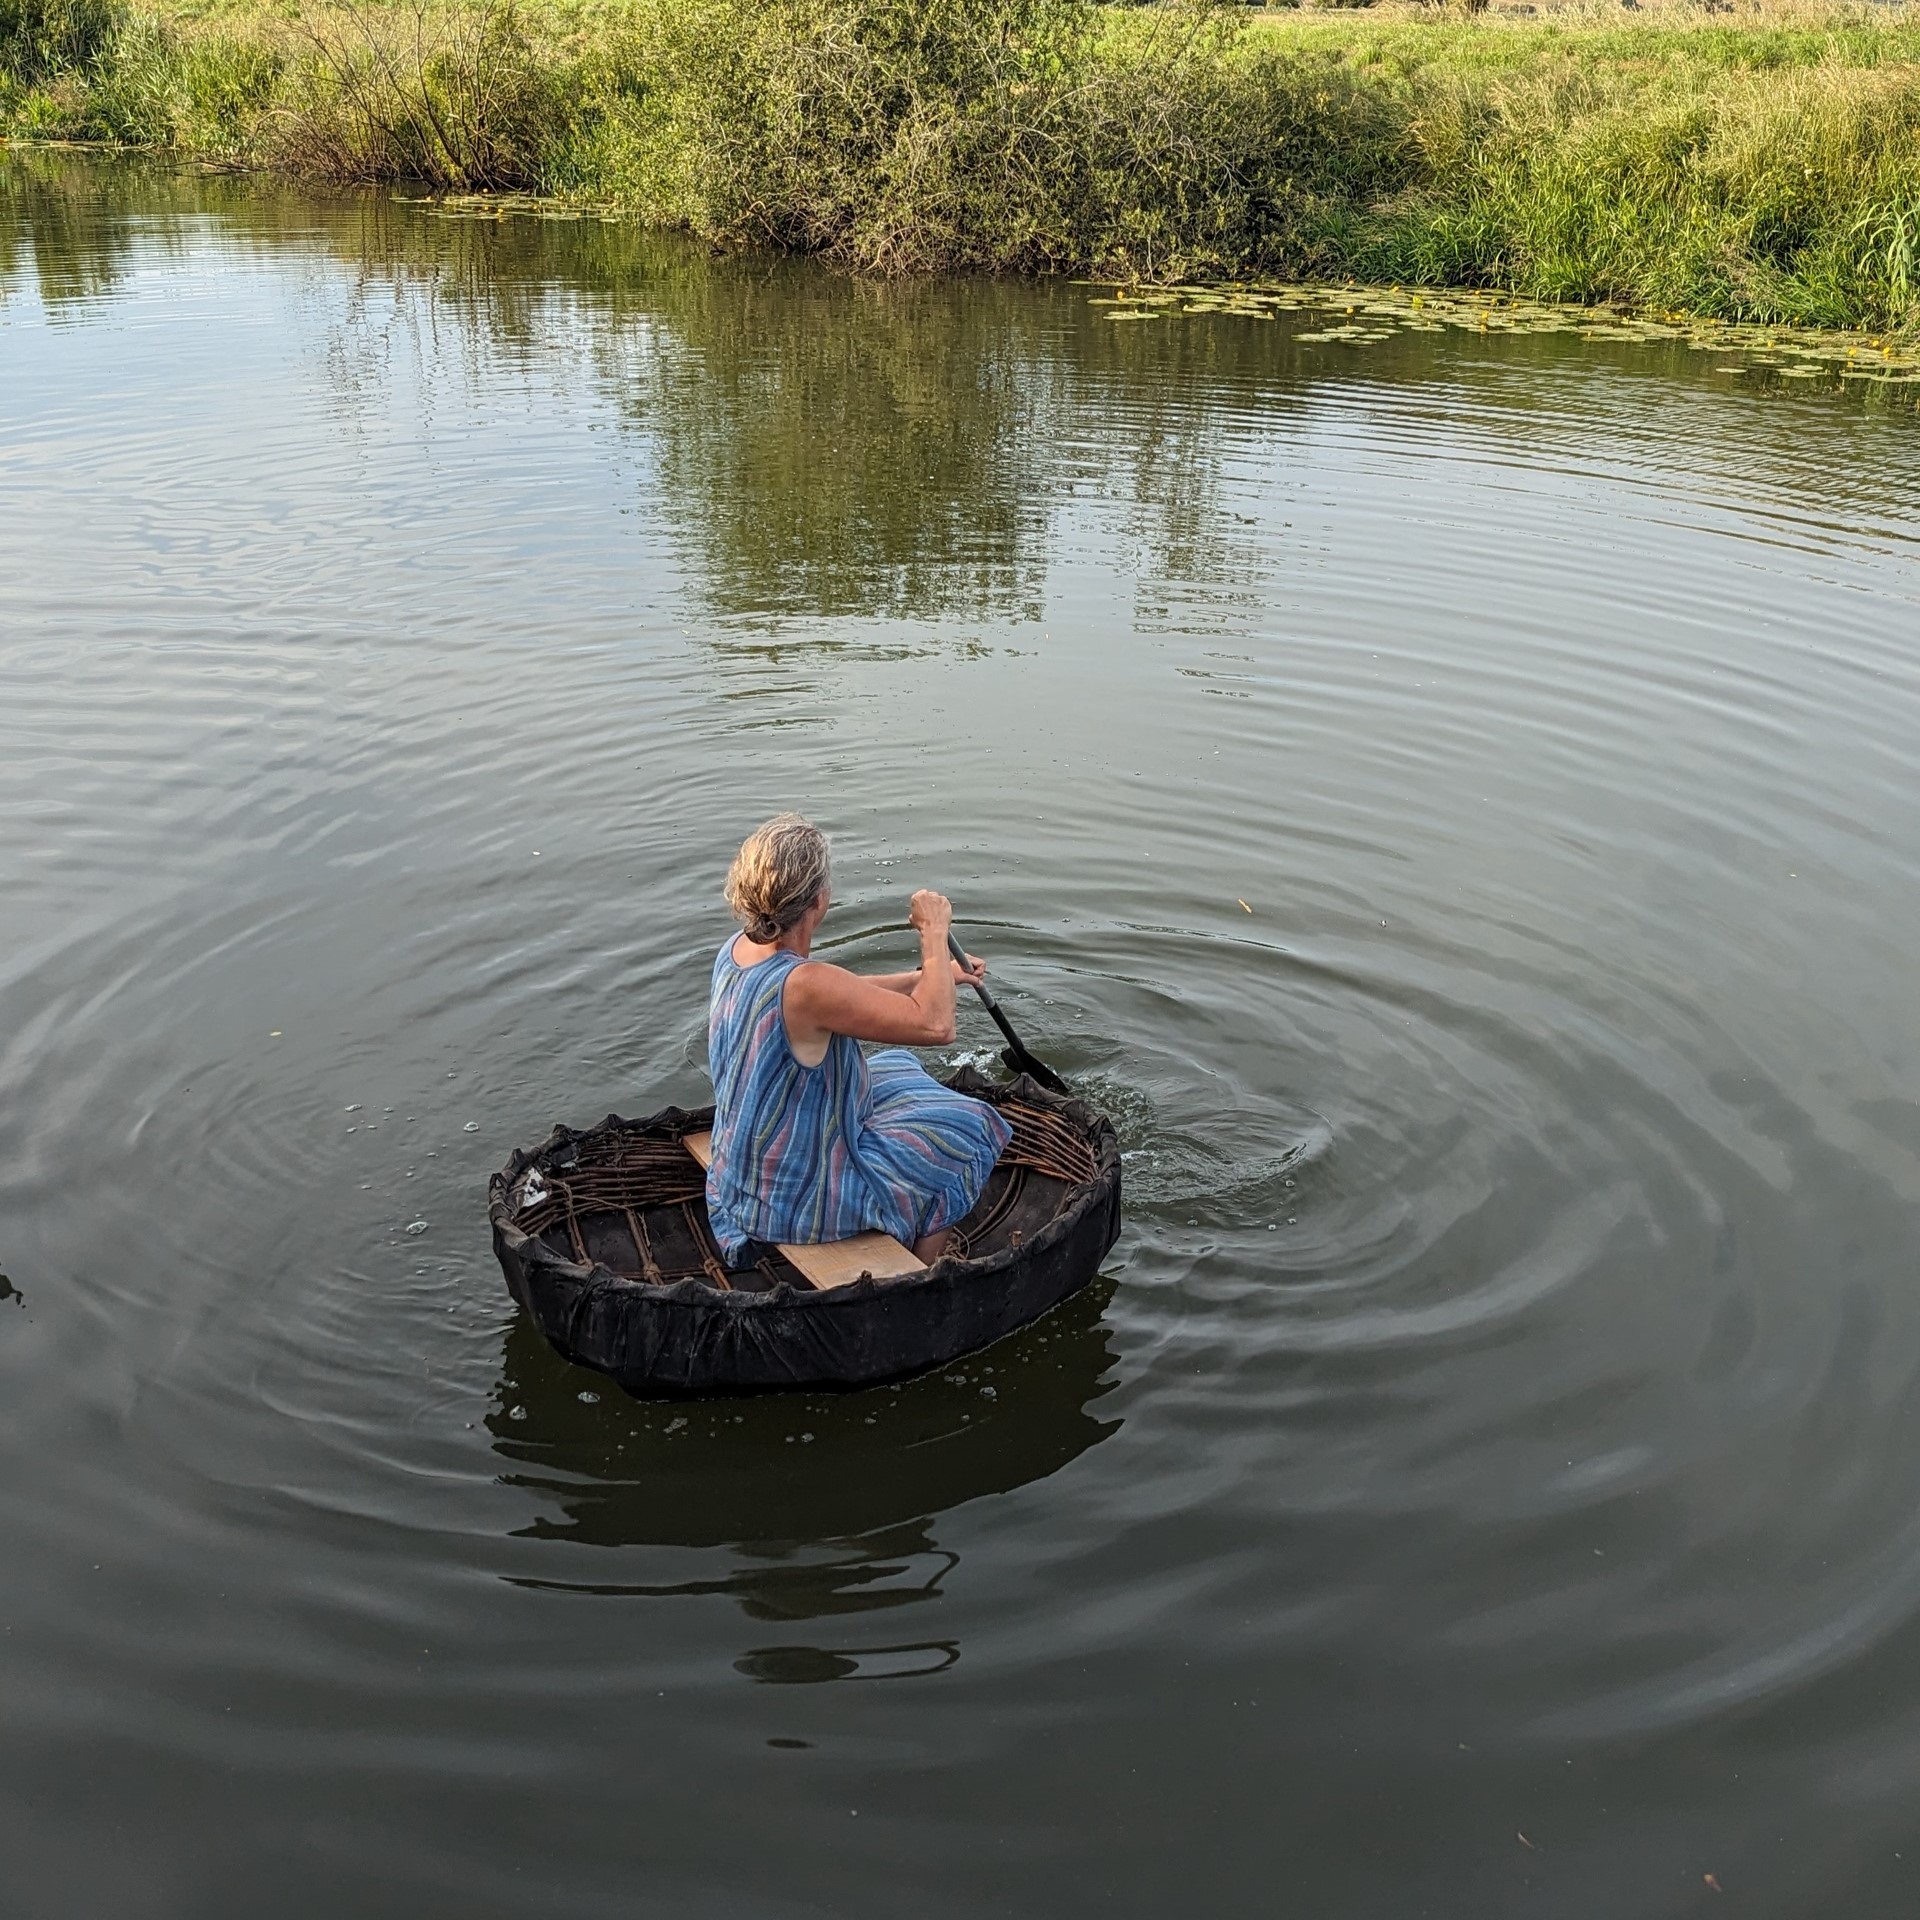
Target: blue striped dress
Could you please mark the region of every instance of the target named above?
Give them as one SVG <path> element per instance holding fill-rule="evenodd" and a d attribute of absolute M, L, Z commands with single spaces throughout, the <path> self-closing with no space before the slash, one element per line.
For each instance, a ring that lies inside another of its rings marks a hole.
<path fill-rule="evenodd" d="M 713 1231 L 725 1255 L 734 1259 L 748 1240 L 811 1245 L 878 1228 L 907 1244 L 959 1221 L 973 1206 L 1012 1132 L 994 1107 L 943 1087 L 903 1048 L 864 1055 L 855 1039 L 835 1034 L 819 1067 L 802 1066 L 791 1049 L 781 1008 L 784 985 L 800 957 L 782 951 L 747 969 L 735 964 L 730 936 L 714 964 L 710 1006 L 710 1063 L 715 1085 L 715 1115 L 706 1196 Z"/>

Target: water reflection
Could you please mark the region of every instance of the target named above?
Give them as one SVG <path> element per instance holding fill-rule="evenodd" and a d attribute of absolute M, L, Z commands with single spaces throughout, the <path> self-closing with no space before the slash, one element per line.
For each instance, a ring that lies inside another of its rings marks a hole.
<path fill-rule="evenodd" d="M 1115 1283 L 1102 1278 L 1036 1325 L 943 1373 L 864 1392 L 685 1403 L 632 1403 L 610 1384 L 560 1361 L 523 1317 L 509 1329 L 487 1426 L 508 1468 L 502 1483 L 531 1496 L 538 1511 L 517 1536 L 616 1553 L 609 1569 L 512 1578 L 525 1588 L 635 1599 L 728 1597 L 753 1621 L 795 1623 L 891 1613 L 939 1601 L 962 1558 L 938 1539 L 939 1516 L 966 1502 L 1040 1482 L 1113 1434 L 1122 1422 L 1093 1411 L 1111 1389 L 1115 1353 L 1102 1317 Z M 883 1636 L 876 1644 L 766 1646 L 743 1653 L 735 1664 L 749 1678 L 779 1682 L 900 1676 L 943 1670 L 961 1657 L 954 1639 Z M 725 1553 L 725 1562 L 666 1577 L 636 1577 L 619 1550 L 673 1548 Z"/>
<path fill-rule="evenodd" d="M 1134 381 L 1138 344 L 1091 320 L 1082 288 L 1004 283 L 870 285 L 790 261 L 711 257 L 679 238 L 597 220 L 474 218 L 375 192 L 299 201 L 300 238 L 331 258 L 324 371 L 347 420 L 382 417 L 400 371 L 427 390 L 452 375 L 464 389 L 485 372 L 586 379 L 641 448 L 642 509 L 671 529 L 701 610 L 763 631 L 801 621 L 858 621 L 853 633 L 780 635 L 778 646 L 885 657 L 968 647 L 968 636 L 873 637 L 876 623 L 959 615 L 976 622 L 1039 620 L 1062 517 L 1078 494 L 1123 506 L 1147 579 L 1250 589 L 1261 575 L 1259 552 L 1218 504 L 1223 450 L 1215 379 L 1245 353 L 1227 332 L 1198 328 L 1160 342 L 1160 378 Z M 289 210 L 275 189 L 129 162 L 79 170 L 64 156 L 27 153 L 0 167 L 0 246 L 24 244 L 44 299 L 68 303 L 109 290 L 127 273 L 135 245 L 180 248 L 212 218 L 219 232 L 285 252 Z M 1124 434 L 1088 433 L 1089 410 L 1128 415 Z M 0 284 L 22 282 L 29 260 L 0 255 Z M 766 642 L 751 632 L 728 635 L 724 647 L 751 656 Z"/>
<path fill-rule="evenodd" d="M 31 1300 L 0 1292 L 0 1603 L 19 1688 L 0 1734 L 6 1880 L 44 1908 L 271 1908 L 295 1859 L 313 1909 L 550 1913 L 775 1907 L 817 1884 L 859 1917 L 933 1890 L 955 1910 L 1036 1909 L 1260 1911 L 1281 1876 L 1326 1920 L 1502 1903 L 1660 1913 L 1710 1869 L 1768 1920 L 1902 1912 L 1920 1721 L 1905 1664 L 1919 1619 L 1916 926 L 1915 440 L 1843 400 L 1758 400 L 1665 349 L 1532 338 L 1310 346 L 1288 322 L 1109 326 L 1069 287 L 862 291 L 588 224 L 455 221 L 375 195 L 322 198 L 22 155 L 1 378 L 0 766 L 8 940 L 0 959 L 0 1257 Z M 502 1320 L 475 1199 L 511 1140 L 697 1091 L 704 969 L 737 812 L 826 795 L 846 841 L 854 929 L 878 930 L 904 866 L 954 875 L 991 923 L 1022 1026 L 1119 1120 L 1129 1153 L 1126 1280 L 952 1375 L 865 1395 L 638 1408 Z M 720 698 L 779 676 L 809 694 L 808 725 L 746 733 L 798 703 Z M 967 435 L 914 417 L 944 380 Z M 1006 628 L 1044 563 L 1041 624 Z"/>
<path fill-rule="evenodd" d="M 1154 576 L 1250 585 L 1257 553 L 1220 509 L 1221 419 L 1206 403 L 1210 375 L 1240 350 L 1226 336 L 1195 329 L 1174 344 L 1181 382 L 1135 386 L 1117 330 L 1090 324 L 1081 289 L 1006 283 L 870 284 L 790 261 L 707 257 L 674 238 L 596 222 L 447 220 L 384 202 L 357 208 L 358 232 L 339 236 L 366 276 L 427 325 L 422 302 L 460 319 L 465 338 L 511 360 L 570 336 L 625 428 L 645 444 L 647 506 L 673 528 L 703 611 L 762 627 L 823 620 L 860 622 L 855 633 L 781 635 L 781 645 L 899 659 L 956 641 L 872 634 L 881 622 L 959 615 L 974 621 L 1038 621 L 1064 504 L 1059 486 L 1130 506 L 1147 571 Z M 1134 414 L 1124 438 L 1086 435 L 1089 407 Z M 363 313 L 347 336 L 365 341 Z M 730 652 L 754 644 L 735 633 Z"/>
<path fill-rule="evenodd" d="M 800 1646 L 755 1649 L 735 1662 L 736 1672 L 768 1684 L 812 1684 L 824 1681 L 928 1677 L 958 1663 L 960 1654 L 957 1642 L 947 1641 L 893 1646 L 844 1649 L 834 1652 Z"/>
<path fill-rule="evenodd" d="M 146 193 L 144 170 L 106 166 L 77 169 L 66 156 L 21 150 L 8 153 L 0 167 L 0 303 L 30 282 L 51 314 L 73 303 L 97 299 L 117 287 L 129 272 L 137 244 L 135 215 Z"/>
<path fill-rule="evenodd" d="M 1296 341 L 1290 320 L 1106 324 L 1078 286 L 1001 283 L 867 285 L 793 261 L 712 257 L 679 238 L 596 220 L 475 217 L 378 192 L 318 197 L 130 161 L 82 168 L 63 155 L 15 153 L 0 172 L 0 288 L 33 281 L 50 310 L 77 308 L 121 282 L 138 247 L 179 253 L 209 231 L 285 256 L 291 237 L 325 259 L 324 375 L 349 430 L 385 420 L 399 385 L 463 392 L 500 378 L 584 388 L 625 442 L 635 510 L 671 535 L 690 613 L 718 619 L 700 638 L 750 693 L 814 683 L 824 658 L 977 654 L 991 626 L 1040 622 L 1061 555 L 1081 543 L 1080 520 L 1098 514 L 1132 581 L 1139 631 L 1236 638 L 1268 621 L 1283 579 L 1317 567 L 1310 490 L 1315 436 L 1343 432 L 1349 403 L 1404 409 L 1415 435 L 1460 437 L 1533 468 L 1666 461 L 1640 407 L 1618 378 L 1698 375 L 1688 351 L 1521 335 L 1483 343 L 1471 393 L 1409 376 L 1432 356 L 1431 342 L 1412 334 L 1361 350 Z M 1894 506 L 1872 464 L 1815 474 L 1788 412 L 1758 410 L 1736 464 L 1715 478 L 1766 499 Z M 1238 467 L 1267 461 L 1279 525 L 1231 510 Z M 1222 698 L 1242 699 L 1232 657 L 1219 670 L 1184 668 Z M 1669 407 L 1721 404 L 1681 384 Z M 1675 416 L 1673 428 L 1699 460 L 1694 423 Z"/>

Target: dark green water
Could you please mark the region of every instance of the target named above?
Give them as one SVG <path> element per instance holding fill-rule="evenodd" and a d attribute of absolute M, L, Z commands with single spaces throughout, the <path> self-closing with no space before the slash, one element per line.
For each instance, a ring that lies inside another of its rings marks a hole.
<path fill-rule="evenodd" d="M 20 153 L 0 163 L 0 1474 L 0 1913 L 47 1916 L 1417 1916 L 1904 1916 L 1920 1896 L 1920 426 L 1870 399 L 1738 390 L 1680 349 L 1413 334 L 1361 352 L 1295 342 L 1296 320 L 1111 325 L 1069 286 L 866 286 L 584 225 L 454 221 L 409 208 Z M 648 1408 L 554 1359 L 511 1313 L 485 1242 L 485 1175 L 551 1123 L 698 1099 L 720 873 L 745 828 L 794 804 L 836 835 L 841 957 L 903 965 L 909 889 L 945 887 L 1035 1045 L 1111 1111 L 1125 1142 L 1129 1224 L 1102 1283 L 1058 1315 L 950 1374 L 862 1395 Z"/>

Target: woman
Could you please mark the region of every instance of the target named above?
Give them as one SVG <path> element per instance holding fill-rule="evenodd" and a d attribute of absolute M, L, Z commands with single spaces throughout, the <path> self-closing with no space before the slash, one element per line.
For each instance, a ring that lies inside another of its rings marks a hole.
<path fill-rule="evenodd" d="M 826 837 L 799 815 L 785 813 L 761 826 L 743 844 L 727 878 L 726 896 L 744 930 L 725 943 L 713 965 L 709 1049 L 716 1101 L 706 1201 L 716 1238 L 730 1261 L 751 1241 L 817 1244 L 876 1228 L 890 1233 L 930 1264 L 942 1255 L 950 1228 L 973 1207 L 1012 1131 L 995 1108 L 942 1087 L 904 1050 L 862 1056 L 860 1040 L 935 1046 L 953 1041 L 955 983 L 978 981 L 985 965 L 971 955 L 965 968 L 948 957 L 951 904 L 937 892 L 915 892 L 910 917 L 922 944 L 922 965 L 916 972 L 865 977 L 809 957 L 814 936 L 831 903 Z"/>

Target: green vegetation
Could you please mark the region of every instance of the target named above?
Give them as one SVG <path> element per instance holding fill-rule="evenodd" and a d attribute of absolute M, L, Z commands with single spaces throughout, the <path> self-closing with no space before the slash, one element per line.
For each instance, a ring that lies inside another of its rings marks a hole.
<path fill-rule="evenodd" d="M 1078 270 L 1138 281 L 1278 276 L 1503 288 L 1537 299 L 1600 300 L 1732 318 L 1907 330 L 1920 326 L 1920 23 L 1903 9 L 1823 13 L 1600 9 L 1516 17 L 1448 10 L 1260 15 L 1184 0 L 1126 9 L 1068 0 L 431 0 L 420 5 L 186 0 L 0 0 L 0 126 L 17 135 L 111 141 L 337 182 L 415 179 L 447 192 L 517 191 L 603 208 L 729 242 L 822 253 L 869 272 Z"/>

